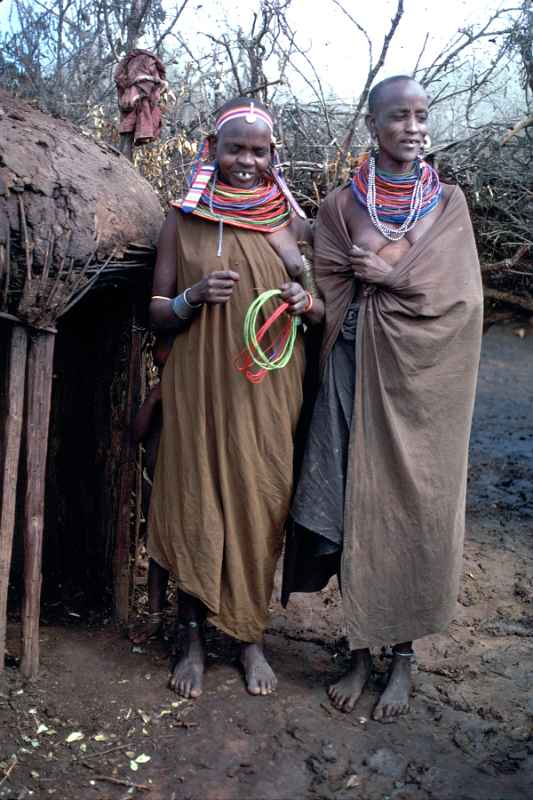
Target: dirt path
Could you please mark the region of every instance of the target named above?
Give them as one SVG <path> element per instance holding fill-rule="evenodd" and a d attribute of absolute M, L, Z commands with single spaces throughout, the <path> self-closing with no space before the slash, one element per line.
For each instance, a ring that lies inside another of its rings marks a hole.
<path fill-rule="evenodd" d="M 417 644 L 418 672 L 411 716 L 387 727 L 368 720 L 382 675 L 379 671 L 354 714 L 345 715 L 330 708 L 323 687 L 346 666 L 337 589 L 294 601 L 285 615 L 276 601 L 267 644 L 281 683 L 275 698 L 259 699 L 246 696 L 232 643 L 212 632 L 206 692 L 200 702 L 181 701 L 166 689 L 168 657 L 164 642 L 156 642 L 136 653 L 111 627 L 43 627 L 43 675 L 35 687 L 23 686 L 16 669 L 8 669 L 0 684 L 0 799 L 123 800 L 134 795 L 152 800 L 386 800 L 517 800 L 531 796 L 533 781 L 533 707 L 527 712 L 527 692 L 533 684 L 533 551 L 531 541 L 533 518 L 533 334 L 523 340 L 512 335 L 512 327 L 491 328 L 485 339 L 473 441 L 465 570 L 458 614 L 447 635 L 431 637 Z M 73 733 L 83 734 L 83 739 L 65 741 Z M 144 785 L 148 791 L 133 788 L 127 783 Z M 100 776 L 126 782 L 113 784 Z"/>

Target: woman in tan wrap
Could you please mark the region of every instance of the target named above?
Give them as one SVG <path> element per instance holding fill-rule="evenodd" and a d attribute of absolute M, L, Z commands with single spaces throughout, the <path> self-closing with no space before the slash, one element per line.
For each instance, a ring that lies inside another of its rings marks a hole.
<path fill-rule="evenodd" d="M 241 656 L 248 690 L 253 694 L 270 694 L 277 681 L 263 653 L 262 639 L 267 620 L 276 563 L 280 553 L 292 487 L 293 436 L 302 400 L 303 349 L 300 335 L 292 359 L 286 368 L 270 373 L 260 385 L 252 385 L 234 367 L 234 358 L 243 348 L 243 321 L 247 309 L 260 291 L 279 287 L 292 315 L 303 316 L 311 323 L 322 316 L 323 307 L 293 278 L 303 270 L 297 242 L 310 236 L 306 222 L 295 213 L 296 203 L 272 166 L 272 120 L 263 105 L 242 97 L 225 105 L 217 118 L 217 133 L 209 139 L 210 159 L 195 174 L 187 198 L 170 211 L 161 231 L 150 312 L 156 329 L 178 332 L 162 378 L 163 427 L 150 508 L 148 551 L 155 563 L 177 576 L 179 616 L 185 630 L 185 646 L 169 683 L 181 696 L 195 698 L 201 694 L 205 661 L 203 623 L 206 616 L 217 627 L 244 643 Z M 230 199 L 231 214 L 220 205 Z"/>
<path fill-rule="evenodd" d="M 377 147 L 350 182 L 330 194 L 321 208 L 314 237 L 316 279 L 325 301 L 326 319 L 321 358 L 322 381 L 315 405 L 292 511 L 295 526 L 287 547 L 284 593 L 320 589 L 339 566 L 348 639 L 352 655 L 351 670 L 327 692 L 337 709 L 352 711 L 371 673 L 370 647 L 393 645 L 393 658 L 387 686 L 373 713 L 374 719 L 388 721 L 409 710 L 412 639 L 444 630 L 454 613 L 461 569 L 464 523 L 467 453 L 480 346 L 482 315 L 482 289 L 475 243 L 465 199 L 459 188 L 440 184 L 437 173 L 419 159 L 427 132 L 428 100 L 423 88 L 409 77 L 397 76 L 381 82 L 370 92 L 367 124 Z"/>

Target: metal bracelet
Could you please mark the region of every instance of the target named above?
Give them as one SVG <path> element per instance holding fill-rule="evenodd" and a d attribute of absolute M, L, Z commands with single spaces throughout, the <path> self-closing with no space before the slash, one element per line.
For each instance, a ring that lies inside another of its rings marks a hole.
<path fill-rule="evenodd" d="M 185 300 L 185 291 L 172 299 L 171 304 L 172 311 L 180 320 L 185 321 L 191 319 L 194 315 L 195 309 Z"/>
<path fill-rule="evenodd" d="M 196 304 L 192 304 L 189 299 L 188 300 L 187 294 L 190 290 L 190 288 L 188 288 L 184 290 L 183 295 L 185 302 L 191 309 L 197 309 L 201 307 L 203 303 Z"/>
<path fill-rule="evenodd" d="M 316 284 L 312 265 L 305 255 L 301 255 L 303 264 L 303 268 L 300 274 L 300 282 L 303 288 L 315 299 L 319 297 L 318 289 Z"/>

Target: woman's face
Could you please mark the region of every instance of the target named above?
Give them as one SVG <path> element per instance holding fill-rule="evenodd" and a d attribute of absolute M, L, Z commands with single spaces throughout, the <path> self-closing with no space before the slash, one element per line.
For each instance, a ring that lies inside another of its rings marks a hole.
<path fill-rule="evenodd" d="M 250 189 L 259 183 L 261 179 L 269 170 L 271 163 L 271 131 L 267 124 L 258 118 L 253 124 L 247 123 L 243 118 L 230 121 L 223 126 L 216 140 L 214 154 L 218 163 L 221 177 L 224 182 L 235 188 Z"/>
<path fill-rule="evenodd" d="M 382 168 L 396 169 L 410 165 L 422 152 L 425 138 L 428 131 L 428 99 L 422 87 L 414 81 L 395 82 L 383 88 L 379 96 L 375 111 L 367 116 L 367 124 L 371 133 L 378 141 L 380 152 L 379 162 Z"/>

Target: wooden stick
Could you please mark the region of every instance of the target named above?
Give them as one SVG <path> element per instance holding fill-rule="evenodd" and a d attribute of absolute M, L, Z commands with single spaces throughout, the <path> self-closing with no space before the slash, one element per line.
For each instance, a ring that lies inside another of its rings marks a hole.
<path fill-rule="evenodd" d="M 30 339 L 27 363 L 27 396 L 25 430 L 25 465 L 24 540 L 24 596 L 22 612 L 23 653 L 21 663 L 21 672 L 24 677 L 33 679 L 37 676 L 39 665 L 39 626 L 42 573 L 42 545 L 44 522 L 45 484 L 49 421 L 50 415 L 55 335 L 47 332 L 32 332 Z"/>
<path fill-rule="evenodd" d="M 142 334 L 136 329 L 134 312 L 131 322 L 127 379 L 128 383 L 122 417 L 122 431 L 121 452 L 118 482 L 118 510 L 113 561 L 114 603 L 114 616 L 121 625 L 128 622 L 131 581 L 130 557 L 132 524 L 131 526 L 131 497 L 135 487 L 136 447 L 131 432 L 134 412 L 138 407 L 140 384 L 142 349 Z"/>
<path fill-rule="evenodd" d="M 481 265 L 481 272 L 484 274 L 490 272 L 502 270 L 506 270 L 515 265 L 525 256 L 531 245 L 525 244 L 520 246 L 516 252 L 512 257 L 504 259 L 498 262 L 490 263 Z"/>
<path fill-rule="evenodd" d="M 533 312 L 533 298 L 526 296 L 523 297 L 509 292 L 493 289 L 488 287 L 484 287 L 483 291 L 485 299 L 491 299 L 511 304 L 519 307 L 529 312 Z"/>
<path fill-rule="evenodd" d="M 84 759 L 86 760 L 91 758 L 104 756 L 114 752 L 124 750 L 131 745 L 125 744 L 123 745 L 117 746 L 100 751 L 88 754 L 84 754 Z"/>
<path fill-rule="evenodd" d="M 147 785 L 134 783 L 123 779 L 120 779 L 109 776 L 94 774 L 93 777 L 94 780 L 108 782 L 118 785 L 127 786 L 125 787 L 133 788 L 144 791 L 151 791 L 151 787 Z"/>
<path fill-rule="evenodd" d="M 1 306 L 3 311 L 7 311 L 10 285 L 11 265 L 10 238 L 10 227 L 8 223 L 6 231 L 6 240 L 5 245 L 0 247 L 0 279 L 5 274 L 3 290 L 3 297 Z"/>
<path fill-rule="evenodd" d="M 17 480 L 24 406 L 24 391 L 27 351 L 27 330 L 19 324 L 11 326 L 9 363 L 6 373 L 6 415 L 4 425 L 2 483 L 0 529 L 0 674 L 4 669 L 7 617 L 7 599 L 12 553 L 13 536 L 15 516 Z"/>
<path fill-rule="evenodd" d="M 500 146 L 507 144 L 510 140 L 522 130 L 533 125 L 533 115 L 530 115 L 522 120 L 510 131 L 502 138 L 500 142 Z"/>
<path fill-rule="evenodd" d="M 127 133 L 121 133 L 120 136 L 119 150 L 128 160 L 133 161 L 133 147 L 134 143 L 133 141 L 134 135 L 132 131 Z"/>
<path fill-rule="evenodd" d="M 137 784 L 127 780 L 104 775 L 96 773 L 93 773 L 93 779 L 95 780 L 102 781 L 137 789 L 144 791 L 150 791 L 153 787 L 143 784 Z M 94 768 L 90 765 L 84 762 L 81 763 L 92 772 Z"/>
<path fill-rule="evenodd" d="M 16 756 L 14 756 L 10 765 L 5 772 L 3 777 L 0 781 L 0 788 L 9 777 L 14 768 L 18 762 Z"/>

